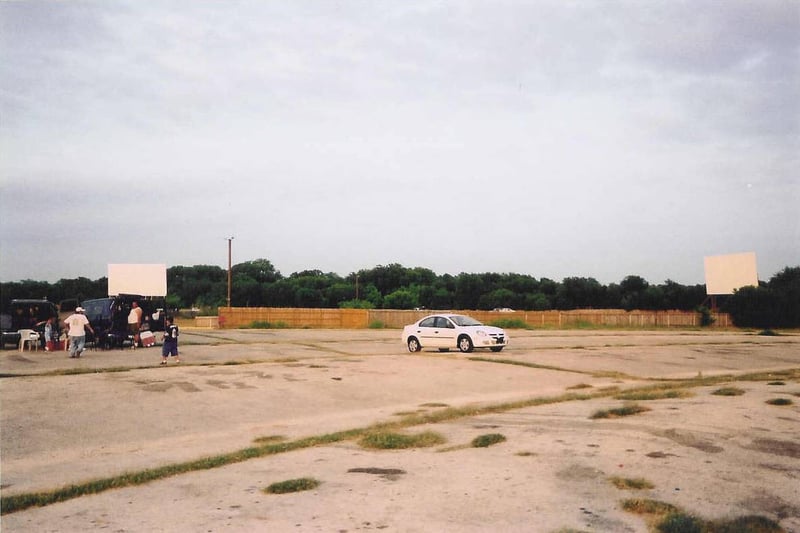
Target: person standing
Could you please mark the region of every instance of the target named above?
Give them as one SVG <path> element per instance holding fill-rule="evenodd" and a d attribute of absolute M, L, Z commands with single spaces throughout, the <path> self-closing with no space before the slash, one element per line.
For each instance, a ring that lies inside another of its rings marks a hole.
<path fill-rule="evenodd" d="M 74 313 L 67 318 L 64 322 L 68 329 L 70 358 L 80 358 L 85 348 L 86 328 L 94 335 L 94 331 L 91 326 L 88 319 L 84 314 L 84 309 L 80 306 L 75 309 Z"/>
<path fill-rule="evenodd" d="M 55 348 L 54 343 L 54 332 L 54 320 L 52 317 L 47 319 L 44 327 L 45 351 L 50 351 Z"/>
<path fill-rule="evenodd" d="M 127 320 L 129 335 L 133 336 L 132 350 L 136 348 L 139 342 L 139 332 L 141 325 L 143 312 L 136 301 L 133 301 L 131 309 Z"/>
<path fill-rule="evenodd" d="M 168 356 L 174 356 L 177 363 L 181 363 L 178 352 L 178 339 L 179 331 L 178 326 L 173 323 L 173 317 L 166 317 L 165 322 L 165 329 L 162 348 L 162 358 L 161 365 L 166 365 L 167 363 Z"/>

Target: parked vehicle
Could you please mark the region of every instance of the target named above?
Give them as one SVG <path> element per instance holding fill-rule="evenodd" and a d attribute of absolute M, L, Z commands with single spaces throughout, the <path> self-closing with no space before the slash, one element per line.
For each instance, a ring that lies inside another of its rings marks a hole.
<path fill-rule="evenodd" d="M 402 339 L 410 352 L 417 352 L 424 348 L 437 348 L 441 351 L 447 351 L 451 349 L 457 349 L 463 352 L 471 352 L 475 349 L 482 348 L 487 348 L 494 352 L 500 351 L 509 344 L 509 338 L 503 329 L 492 326 L 487 326 L 468 316 L 455 314 L 438 314 L 427 316 L 415 323 L 404 327 L 402 335 Z"/>
<path fill-rule="evenodd" d="M 47 320 L 53 317 L 58 323 L 58 310 L 55 304 L 43 299 L 15 299 L 10 302 L 8 307 L 0 316 L 0 348 L 4 348 L 6 343 L 18 346 L 20 341 L 19 329 L 30 329 L 39 333 L 41 342 L 44 342 L 44 327 Z"/>
<path fill-rule="evenodd" d="M 127 342 L 133 342 L 128 336 L 127 319 L 134 301 L 138 303 L 143 312 L 142 330 L 159 331 L 164 331 L 165 307 L 165 299 L 125 294 L 121 295 L 89 300 L 82 302 L 85 314 L 95 332 L 97 342 L 103 348 L 121 347 Z"/>

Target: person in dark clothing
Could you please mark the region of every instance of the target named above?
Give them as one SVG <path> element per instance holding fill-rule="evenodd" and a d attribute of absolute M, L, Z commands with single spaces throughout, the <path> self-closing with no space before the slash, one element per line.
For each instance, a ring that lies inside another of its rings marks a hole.
<path fill-rule="evenodd" d="M 172 317 L 166 317 L 165 322 L 165 328 L 162 349 L 162 358 L 161 365 L 166 365 L 169 356 L 175 356 L 175 363 L 180 363 L 180 360 L 178 350 L 178 343 L 179 329 L 177 325 L 175 325 Z"/>

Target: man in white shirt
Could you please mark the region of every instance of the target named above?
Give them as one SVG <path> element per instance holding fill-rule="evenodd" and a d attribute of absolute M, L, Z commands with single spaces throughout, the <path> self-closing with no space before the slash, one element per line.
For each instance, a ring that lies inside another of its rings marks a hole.
<path fill-rule="evenodd" d="M 69 351 L 70 353 L 69 358 L 80 358 L 85 348 L 85 337 L 87 328 L 94 336 L 94 331 L 91 326 L 88 319 L 84 314 L 84 309 L 81 307 L 77 307 L 74 313 L 67 318 L 64 322 L 68 328 L 68 333 L 70 346 Z"/>
<path fill-rule="evenodd" d="M 129 335 L 133 336 L 133 342 L 131 348 L 135 349 L 139 343 L 140 339 L 140 327 L 141 329 L 143 311 L 136 301 L 134 301 L 128 316 L 127 322 Z"/>

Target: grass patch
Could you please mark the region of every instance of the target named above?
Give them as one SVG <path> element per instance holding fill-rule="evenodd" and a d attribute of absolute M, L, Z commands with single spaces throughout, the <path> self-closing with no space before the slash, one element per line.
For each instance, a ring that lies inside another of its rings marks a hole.
<path fill-rule="evenodd" d="M 249 325 L 245 325 L 243 329 L 272 329 L 272 324 L 267 321 L 252 321 Z"/>
<path fill-rule="evenodd" d="M 471 447 L 486 447 L 503 442 L 507 440 L 505 436 L 497 433 L 487 434 L 476 437 L 471 442 Z"/>
<path fill-rule="evenodd" d="M 710 393 L 714 395 L 725 396 L 739 396 L 745 394 L 746 390 L 736 387 L 724 387 L 716 390 Z"/>
<path fill-rule="evenodd" d="M 429 403 L 424 403 L 420 405 L 420 407 L 433 408 L 442 408 L 449 407 L 449 405 L 444 403 L 431 402 Z"/>
<path fill-rule="evenodd" d="M 271 435 L 269 436 L 257 437 L 253 442 L 260 445 L 267 444 L 272 444 L 278 442 L 282 442 L 286 440 L 286 437 L 279 435 Z"/>
<path fill-rule="evenodd" d="M 582 389 L 593 388 L 593 386 L 589 384 L 581 383 L 569 387 L 565 390 L 580 390 Z"/>
<path fill-rule="evenodd" d="M 779 336 L 780 334 L 771 329 L 764 329 L 758 333 L 758 335 L 763 336 Z"/>
<path fill-rule="evenodd" d="M 656 500 L 635 498 L 622 501 L 622 509 L 633 514 L 664 516 L 671 513 L 676 513 L 680 510 L 673 505 Z"/>
<path fill-rule="evenodd" d="M 654 485 L 650 482 L 642 478 L 624 478 L 615 476 L 610 478 L 610 482 L 617 488 L 621 490 L 642 490 L 653 489 Z"/>
<path fill-rule="evenodd" d="M 372 449 L 403 449 L 429 447 L 445 443 L 446 439 L 440 434 L 430 431 L 423 432 L 415 435 L 409 435 L 387 431 L 376 431 L 367 433 L 359 441 L 359 445 L 365 448 Z"/>
<path fill-rule="evenodd" d="M 510 318 L 504 319 L 498 319 L 491 322 L 487 325 L 508 329 L 521 329 L 530 330 L 535 329 L 531 325 L 520 319 Z"/>
<path fill-rule="evenodd" d="M 785 531 L 780 525 L 772 520 L 762 516 L 754 515 L 747 515 L 730 520 L 720 521 L 714 521 L 707 524 L 705 531 L 712 533 L 781 533 Z"/>
<path fill-rule="evenodd" d="M 263 492 L 270 494 L 284 494 L 312 490 L 318 487 L 322 482 L 312 478 L 298 478 L 270 484 L 267 488 L 263 489 Z"/>
<path fill-rule="evenodd" d="M 649 408 L 635 404 L 629 404 L 621 407 L 597 411 L 591 415 L 590 419 L 609 419 L 635 415 L 651 410 Z"/>
<path fill-rule="evenodd" d="M 622 508 L 626 511 L 643 516 L 651 530 L 662 533 L 780 533 L 784 532 L 780 525 L 772 520 L 761 516 L 749 515 L 732 519 L 709 521 L 692 515 L 671 504 L 659 501 L 647 499 L 630 499 L 622 501 Z"/>
<path fill-rule="evenodd" d="M 424 411 L 426 410 L 422 409 L 421 410 L 411 411 L 401 411 L 393 413 L 392 416 L 408 416 L 416 414 L 422 412 L 426 412 Z"/>
<path fill-rule="evenodd" d="M 242 329 L 287 329 L 288 325 L 284 322 L 280 321 L 273 323 L 266 321 L 252 321 L 249 325 L 243 326 L 242 325 Z"/>
<path fill-rule="evenodd" d="M 514 455 L 521 457 L 532 457 L 538 455 L 534 452 L 526 451 L 521 451 L 519 452 L 518 452 Z"/>
<path fill-rule="evenodd" d="M 767 385 L 774 386 L 783 386 L 787 384 L 783 381 L 771 381 L 773 382 L 768 382 Z"/>
<path fill-rule="evenodd" d="M 683 389 L 667 389 L 663 390 L 638 390 L 628 391 L 615 395 L 614 398 L 616 399 L 628 401 L 645 401 L 665 399 L 676 398 L 684 398 L 694 396 L 693 392 Z"/>
<path fill-rule="evenodd" d="M 368 326 L 369 329 L 384 329 L 386 328 L 386 324 L 382 321 L 376 320 L 377 321 L 372 321 Z"/>
<path fill-rule="evenodd" d="M 774 398 L 776 399 L 771 399 L 766 401 L 767 404 L 777 406 L 788 406 L 793 404 L 793 400 L 786 398 Z"/>
<path fill-rule="evenodd" d="M 704 522 L 700 519 L 684 512 L 676 512 L 667 515 L 656 524 L 656 531 L 663 533 L 705 533 Z"/>

